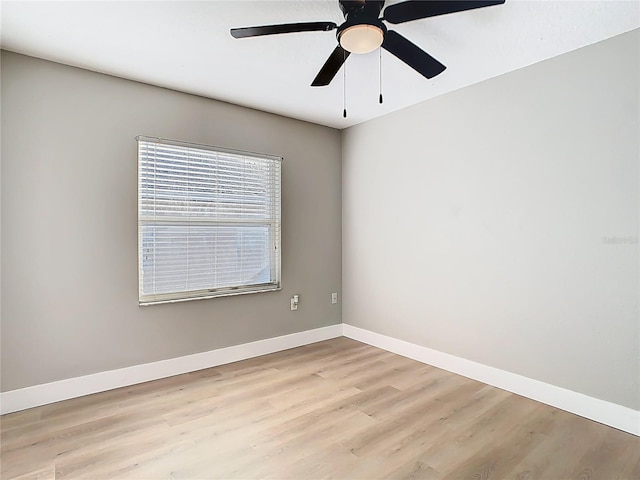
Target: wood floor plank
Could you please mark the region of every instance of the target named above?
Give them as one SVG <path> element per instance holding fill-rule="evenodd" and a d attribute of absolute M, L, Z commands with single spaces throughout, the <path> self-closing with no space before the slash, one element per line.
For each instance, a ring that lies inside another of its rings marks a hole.
<path fill-rule="evenodd" d="M 596 478 L 615 478 L 617 472 L 625 458 L 627 453 L 633 446 L 628 440 L 628 436 L 621 432 L 611 430 L 605 432 L 601 439 L 592 443 L 589 448 L 578 462 L 570 478 L 584 480 L 588 480 Z"/>
<path fill-rule="evenodd" d="M 36 471 L 33 471 L 15 478 L 15 480 L 55 480 L 55 468 L 52 463 L 52 465 Z"/>
<path fill-rule="evenodd" d="M 547 440 L 530 450 L 520 463 L 514 467 L 513 472 L 514 477 L 529 480 L 544 480 L 548 478 L 560 478 L 565 479 L 570 478 L 572 471 L 594 442 L 598 442 L 601 437 L 606 431 L 603 426 L 594 422 L 590 422 L 569 413 L 555 409 L 550 411 L 553 418 L 551 429 L 547 435 Z M 564 455 L 564 461 L 558 462 L 558 455 Z"/>
<path fill-rule="evenodd" d="M 516 465 L 520 463 L 530 450 L 534 448 L 546 439 L 545 432 L 548 430 L 551 418 L 545 413 L 549 410 L 543 405 L 537 405 L 516 428 L 508 432 L 502 437 L 499 445 L 491 446 L 473 456 L 442 478 L 446 480 L 456 480 L 462 478 L 475 478 L 485 480 L 506 478 Z"/>
<path fill-rule="evenodd" d="M 640 438 L 484 384 L 345 338 L 338 338 L 256 358 L 5 415 L 0 418 L 0 475 L 3 480 L 108 480 L 283 479 L 349 479 L 408 478 L 435 480 L 492 479 L 537 480 L 591 479 L 614 480 L 640 480 Z"/>

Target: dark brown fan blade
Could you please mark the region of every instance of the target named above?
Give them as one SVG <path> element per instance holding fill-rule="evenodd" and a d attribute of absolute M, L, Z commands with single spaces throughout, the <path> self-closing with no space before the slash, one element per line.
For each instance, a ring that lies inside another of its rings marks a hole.
<path fill-rule="evenodd" d="M 298 23 L 258 26 L 254 27 L 234 28 L 229 31 L 234 38 L 242 38 L 278 34 L 317 31 L 329 31 L 334 29 L 338 26 L 332 22 L 306 22 L 304 23 Z"/>
<path fill-rule="evenodd" d="M 400 3 L 391 5 L 386 8 L 384 12 L 384 19 L 390 23 L 395 24 L 451 13 L 475 9 L 490 6 L 497 5 L 505 3 L 505 0 L 480 0 L 476 1 L 458 0 L 411 0 Z"/>
<path fill-rule="evenodd" d="M 331 54 L 310 86 L 328 86 L 330 83 L 350 54 L 350 52 L 346 51 L 339 44 Z"/>
<path fill-rule="evenodd" d="M 445 66 L 425 52 L 413 43 L 394 31 L 388 30 L 385 35 L 382 47 L 394 55 L 426 78 L 431 78 L 443 72 L 446 68 Z"/>

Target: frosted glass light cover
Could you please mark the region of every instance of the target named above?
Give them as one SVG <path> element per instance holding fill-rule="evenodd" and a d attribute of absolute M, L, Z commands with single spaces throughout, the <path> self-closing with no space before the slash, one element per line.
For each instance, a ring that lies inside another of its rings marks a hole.
<path fill-rule="evenodd" d="M 352 26 L 344 30 L 340 36 L 340 45 L 346 50 L 352 53 L 362 54 L 371 52 L 379 47 L 383 41 L 383 33 L 381 29 L 375 26 L 366 24 L 362 24 Z"/>

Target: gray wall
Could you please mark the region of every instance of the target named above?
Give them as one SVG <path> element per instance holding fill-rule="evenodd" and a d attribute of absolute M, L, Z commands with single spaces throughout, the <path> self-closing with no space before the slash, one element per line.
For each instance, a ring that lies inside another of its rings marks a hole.
<path fill-rule="evenodd" d="M 340 306 L 330 304 L 330 294 L 341 290 L 341 156 L 339 131 L 244 108 L 5 52 L 2 53 L 2 94 L 2 315 L 1 368 L 2 391 L 204 351 L 342 322 Z M 137 304 L 137 133 L 283 156 L 283 291 L 146 307 Z M 291 313 L 288 299 L 295 293 L 302 295 L 299 310 Z"/>
<path fill-rule="evenodd" d="M 343 322 L 640 410 L 639 245 L 639 77 L 640 39 L 638 30 L 449 94 L 344 131 L 343 140 Z"/>

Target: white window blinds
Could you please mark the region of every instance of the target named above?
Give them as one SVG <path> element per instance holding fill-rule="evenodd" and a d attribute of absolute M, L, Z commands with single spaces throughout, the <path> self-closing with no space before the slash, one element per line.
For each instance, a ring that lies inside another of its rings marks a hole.
<path fill-rule="evenodd" d="M 139 302 L 145 304 L 273 290 L 280 289 L 280 257 L 281 157 L 233 151 L 218 148 L 138 136 L 139 180 L 138 208 L 139 262 Z"/>

